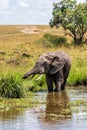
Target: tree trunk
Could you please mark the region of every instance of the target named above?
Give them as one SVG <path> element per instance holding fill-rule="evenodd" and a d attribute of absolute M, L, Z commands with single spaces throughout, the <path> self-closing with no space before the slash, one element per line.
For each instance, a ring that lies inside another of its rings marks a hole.
<path fill-rule="evenodd" d="M 74 44 L 76 44 L 77 38 L 76 40 L 76 35 L 74 35 Z"/>
<path fill-rule="evenodd" d="M 74 44 L 78 44 L 77 45 L 82 43 L 83 39 L 83 36 L 81 36 L 78 38 L 77 39 L 76 35 L 74 35 Z"/>

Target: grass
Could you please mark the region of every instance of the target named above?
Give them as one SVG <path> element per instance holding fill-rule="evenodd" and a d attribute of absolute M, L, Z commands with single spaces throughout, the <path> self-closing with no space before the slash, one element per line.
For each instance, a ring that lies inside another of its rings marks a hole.
<path fill-rule="evenodd" d="M 86 87 L 87 83 L 87 60 L 82 59 L 78 59 L 74 61 L 71 69 L 71 72 L 68 79 L 68 84 L 71 85 L 76 85 L 74 86 L 79 85 L 85 85 Z"/>
<path fill-rule="evenodd" d="M 1 74 L 0 78 L 3 79 L 3 75 L 5 78 L 5 82 L 10 84 L 11 78 L 9 77 L 9 73 L 10 75 L 14 75 L 14 80 L 19 74 L 18 79 L 21 79 L 24 73 L 33 67 L 39 55 L 44 54 L 42 53 L 57 51 L 61 51 L 61 50 L 69 54 L 71 58 L 72 62 L 72 67 L 68 79 L 67 83 L 70 85 L 79 85 L 77 84 L 84 85 L 82 84 L 87 85 L 87 46 L 86 44 L 82 46 L 76 46 L 69 43 L 72 42 L 72 38 L 69 36 L 65 36 L 64 31 L 61 27 L 58 29 L 54 28 L 52 29 L 48 26 L 40 26 L 42 25 L 34 26 L 24 25 L 22 26 L 19 25 L 15 26 L 0 26 L 0 74 Z M 39 44 L 37 41 L 47 35 L 45 34 L 50 34 L 50 36 L 54 36 L 55 35 L 59 37 L 64 36 L 62 37 L 66 37 L 68 41 L 67 42 L 68 46 L 60 45 L 62 46 L 53 46 L 51 47 L 43 46 L 43 44 Z M 44 75 L 43 78 L 40 80 L 36 82 L 34 78 L 32 81 L 25 80 L 25 81 L 20 80 L 18 83 L 20 82 L 22 87 L 22 83 L 23 85 L 25 90 L 26 87 L 28 91 L 32 90 L 33 91 L 46 90 L 45 79 Z M 27 29 L 25 28 L 32 30 L 33 27 L 34 33 L 30 34 L 31 33 L 25 33 L 21 31 Z M 2 85 L 0 86 L 1 88 L 2 86 Z M 14 82 L 13 80 L 13 82 L 12 85 Z"/>
<path fill-rule="evenodd" d="M 19 98 L 24 97 L 24 91 L 22 82 L 18 77 L 10 75 L 5 75 L 7 76 L 2 76 L 0 80 L 0 97 L 2 97 L 5 98 L 3 97 L 10 98 Z"/>
<path fill-rule="evenodd" d="M 0 98 L 0 111 L 4 111 L 9 110 L 12 108 L 14 109 L 15 108 L 26 108 L 36 106 L 38 104 L 38 100 L 36 100 L 32 97 L 35 95 L 29 92 L 27 97 L 19 99 L 15 98 L 14 99 L 8 98 L 10 99 L 6 98 L 2 99 L 4 98 Z"/>
<path fill-rule="evenodd" d="M 41 80 L 36 81 L 35 79 L 39 76 L 38 75 L 36 76 L 35 77 L 32 81 L 27 81 L 27 84 L 25 80 L 25 88 L 29 89 L 27 90 L 30 91 L 35 92 L 42 91 L 46 91 L 47 88 L 45 80 L 45 76 L 42 77 Z M 26 88 L 26 86 L 27 86 L 27 87 Z"/>

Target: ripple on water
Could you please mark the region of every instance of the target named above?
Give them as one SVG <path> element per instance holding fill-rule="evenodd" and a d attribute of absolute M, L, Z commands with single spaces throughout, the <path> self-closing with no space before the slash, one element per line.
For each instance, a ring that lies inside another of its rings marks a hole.
<path fill-rule="evenodd" d="M 70 89 L 66 91 L 68 92 L 52 93 L 49 94 L 45 93 L 37 93 L 35 97 L 36 98 L 39 100 L 40 103 L 37 108 L 36 106 L 34 109 L 22 109 L 16 110 L 16 108 L 11 110 L 0 113 L 0 130 L 45 130 L 43 129 L 50 130 L 87 130 L 87 95 L 87 91 L 78 89 L 76 90 Z"/>

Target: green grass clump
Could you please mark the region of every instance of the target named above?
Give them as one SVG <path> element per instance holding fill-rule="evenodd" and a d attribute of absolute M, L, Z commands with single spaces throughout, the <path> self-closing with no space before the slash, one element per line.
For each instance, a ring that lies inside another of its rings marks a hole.
<path fill-rule="evenodd" d="M 87 61 L 85 60 L 75 60 L 72 65 L 69 77 L 68 76 L 68 81 L 67 81 L 69 85 L 73 85 L 77 86 L 78 85 L 82 85 L 86 86 L 87 84 Z"/>
<path fill-rule="evenodd" d="M 59 36 L 50 34 L 46 34 L 38 41 L 41 43 L 45 46 L 48 47 L 56 46 L 65 44 L 67 41 L 66 37 L 62 36 Z"/>
<path fill-rule="evenodd" d="M 24 96 L 24 90 L 23 90 L 21 78 L 20 80 L 19 77 L 14 76 L 7 74 L 9 75 L 3 76 L 1 76 L 0 81 L 0 97 L 9 98 L 20 98 Z"/>
<path fill-rule="evenodd" d="M 31 80 L 27 81 L 29 80 L 26 81 L 26 79 L 24 83 L 24 88 L 26 88 L 28 92 L 29 91 L 34 92 L 43 91 L 47 90 L 46 82 L 45 79 L 46 81 L 45 76 L 42 76 L 42 78 L 38 80 L 35 80 L 39 77 L 37 76 L 39 75 L 35 76 L 35 78 Z"/>

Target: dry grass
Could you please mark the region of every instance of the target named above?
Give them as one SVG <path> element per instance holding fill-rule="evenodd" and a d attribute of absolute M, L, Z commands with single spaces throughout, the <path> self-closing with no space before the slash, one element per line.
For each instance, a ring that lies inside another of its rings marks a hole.
<path fill-rule="evenodd" d="M 64 30 L 61 28 L 58 29 L 54 28 L 52 29 L 48 26 L 26 26 L 22 25 L 24 26 L 0 26 L 0 78 L 7 77 L 3 80 L 5 80 L 5 83 L 7 83 L 6 79 L 9 74 L 13 76 L 16 79 L 21 79 L 21 78 L 24 74 L 27 71 L 33 67 L 39 55 L 40 55 L 47 52 L 59 51 L 63 51 L 69 54 L 71 58 L 72 62 L 72 65 L 71 72 L 68 79 L 67 83 L 70 85 L 81 84 L 84 82 L 84 84 L 87 83 L 87 47 L 86 45 L 80 46 L 69 45 L 65 46 L 64 45 L 60 47 L 61 46 L 55 47 L 43 47 L 43 45 L 35 41 L 37 41 L 45 35 L 43 34 L 55 34 L 59 36 L 64 36 Z M 33 91 L 44 90 L 46 89 L 46 87 L 44 80 L 45 82 L 44 75 L 41 80 L 37 82 L 36 83 L 33 79 L 31 82 L 23 82 L 23 87 L 29 90 L 32 90 L 33 87 Z M 71 38 L 68 36 L 68 44 L 70 44 L 69 41 L 71 41 Z M 12 81 L 9 78 L 8 82 Z M 41 85 L 42 83 L 42 87 Z M 22 80 L 21 81 L 22 83 Z"/>
<path fill-rule="evenodd" d="M 18 25 L 16 26 L 0 26 L 0 65 L 1 73 L 5 73 L 3 74 L 10 72 L 10 73 L 17 72 L 22 74 L 33 66 L 39 55 L 40 55 L 47 52 L 52 51 L 57 51 L 61 50 L 64 51 L 69 54 L 72 60 L 72 62 L 74 62 L 78 59 L 81 59 L 82 61 L 86 59 L 87 61 L 87 46 L 85 46 L 79 47 L 75 46 L 63 47 L 65 46 L 48 48 L 42 47 L 44 46 L 38 43 L 35 43 L 35 41 L 36 41 L 42 37 L 43 37 L 43 35 L 47 33 L 59 35 L 57 36 L 64 36 L 64 31 L 61 27 L 58 29 L 54 28 L 52 29 L 48 26 L 36 26 L 24 25 L 22 26 Z M 71 37 L 68 36 L 68 42 L 72 40 Z M 25 53 L 26 53 L 30 56 L 29 57 L 25 56 L 22 55 Z M 26 33 L 21 30 L 25 30 L 25 32 L 27 28 L 27 33 Z M 29 30 L 29 34 L 28 32 Z M 31 30 L 31 34 L 30 32 Z M 34 32 L 36 33 L 33 33 Z"/>

